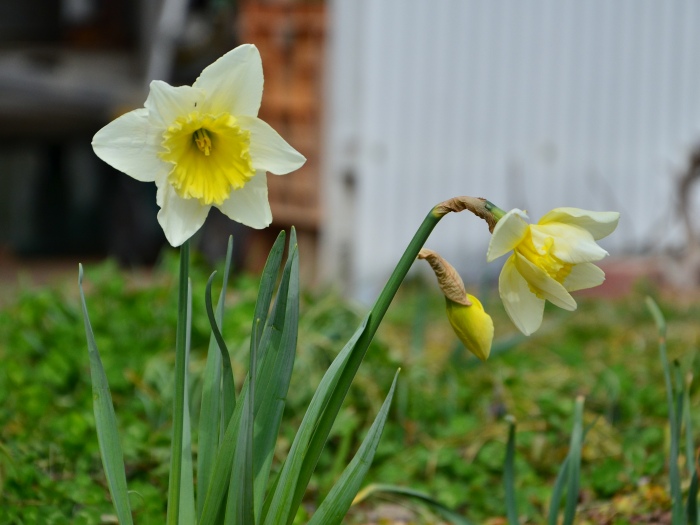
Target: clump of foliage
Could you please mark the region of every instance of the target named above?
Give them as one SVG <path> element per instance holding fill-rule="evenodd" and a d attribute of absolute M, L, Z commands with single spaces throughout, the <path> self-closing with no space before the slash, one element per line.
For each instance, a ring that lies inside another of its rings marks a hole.
<path fill-rule="evenodd" d="M 354 453 L 383 400 L 397 366 L 403 368 L 396 399 L 367 481 L 401 485 L 428 492 L 477 521 L 504 514 L 503 466 L 508 428 L 503 416 L 511 414 L 518 420 L 515 466 L 519 514 L 537 522 L 545 516 L 554 478 L 568 448 L 575 396 L 586 396 L 584 423 L 589 425 L 582 453 L 583 518 L 599 523 L 602 515 L 616 515 L 620 524 L 640 513 L 667 512 L 671 505 L 668 493 L 668 417 L 663 374 L 656 346 L 656 329 L 645 306 L 642 292 L 623 300 L 582 300 L 576 316 L 552 309 L 542 330 L 529 339 L 507 334 L 496 343 L 487 367 L 460 348 L 443 316 L 443 298 L 408 284 L 392 307 L 357 376 L 311 484 L 308 506 L 327 492 Z M 0 309 L 0 493 L 0 523 L 97 524 L 113 512 L 104 481 L 95 434 L 87 353 L 78 301 L 72 278 L 68 286 L 21 290 Z M 161 522 L 164 515 L 168 465 L 176 293 L 177 259 L 169 257 L 146 279 L 120 271 L 109 262 L 92 271 L 87 289 L 92 323 L 114 398 L 137 522 Z M 298 355 L 278 449 L 283 458 L 305 409 L 324 371 L 357 326 L 361 312 L 332 293 L 306 293 L 302 299 Z M 223 328 L 238 385 L 242 384 L 252 314 L 257 290 L 257 279 L 238 276 L 231 285 Z M 658 300 L 668 320 L 668 357 L 679 360 L 682 371 L 689 373 L 697 366 L 699 306 L 694 302 L 664 301 Z M 194 420 L 210 330 L 202 300 L 209 270 L 200 260 L 192 269 L 194 308 L 190 386 Z M 500 334 L 510 325 L 495 296 L 488 306 Z M 698 406 L 697 392 L 691 384 L 689 406 Z M 682 453 L 681 469 L 689 464 Z"/>

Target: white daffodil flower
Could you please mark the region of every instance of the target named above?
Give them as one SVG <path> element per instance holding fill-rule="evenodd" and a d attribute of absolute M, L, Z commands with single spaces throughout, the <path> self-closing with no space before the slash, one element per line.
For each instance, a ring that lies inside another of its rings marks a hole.
<path fill-rule="evenodd" d="M 544 215 L 537 224 L 528 224 L 526 214 L 518 209 L 511 210 L 496 223 L 486 258 L 490 262 L 513 250 L 511 257 L 506 261 L 499 279 L 499 291 L 508 315 L 521 332 L 528 336 L 538 329 L 542 321 L 545 299 L 566 310 L 576 310 L 577 304 L 569 292 L 598 286 L 605 280 L 604 272 L 592 263 L 609 255 L 595 241 L 607 236 L 615 230 L 619 219 L 619 212 L 595 212 L 572 208 L 557 208 Z"/>
<path fill-rule="evenodd" d="M 306 159 L 257 116 L 262 97 L 263 77 L 261 58 L 254 45 L 242 45 L 232 50 L 204 69 L 192 86 L 173 87 L 163 81 L 153 81 L 144 107 L 125 114 L 101 129 L 92 140 L 93 149 L 100 158 L 117 169 L 140 181 L 157 183 L 158 220 L 170 244 L 177 247 L 193 235 L 203 224 L 211 207 L 215 206 L 231 219 L 254 228 L 264 228 L 271 223 L 272 217 L 268 199 L 266 172 L 283 175 L 301 167 Z"/>

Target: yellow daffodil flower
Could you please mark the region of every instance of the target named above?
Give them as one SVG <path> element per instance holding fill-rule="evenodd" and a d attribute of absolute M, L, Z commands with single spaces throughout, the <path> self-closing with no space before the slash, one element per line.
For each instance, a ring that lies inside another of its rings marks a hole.
<path fill-rule="evenodd" d="M 605 280 L 604 272 L 592 263 L 609 255 L 595 242 L 615 231 L 620 215 L 616 212 L 595 212 L 572 208 L 557 208 L 544 215 L 537 224 L 527 224 L 526 214 L 518 209 L 511 210 L 496 223 L 490 243 L 487 256 L 489 262 L 513 250 L 512 256 L 505 263 L 499 279 L 499 291 L 506 310 L 515 325 L 526 335 L 530 335 L 538 329 L 542 321 L 545 299 L 566 310 L 576 310 L 577 304 L 569 292 L 598 286 Z"/>
<path fill-rule="evenodd" d="M 424 248 L 418 253 L 418 258 L 426 260 L 430 265 L 438 279 L 438 284 L 446 299 L 446 306 L 448 319 L 455 333 L 466 348 L 482 361 L 486 360 L 490 353 L 494 332 L 494 326 L 491 318 L 485 311 L 480 301 L 474 296 L 466 292 L 463 282 L 455 268 L 435 251 Z"/>
<path fill-rule="evenodd" d="M 262 97 L 263 77 L 261 58 L 256 46 L 242 44 L 204 69 L 192 86 L 173 87 L 163 81 L 153 81 L 144 107 L 121 116 L 100 130 L 93 139 L 92 145 L 97 156 L 119 170 L 140 181 L 157 183 L 158 220 L 170 244 L 177 247 L 191 237 L 203 224 L 211 207 L 215 206 L 231 219 L 254 228 L 263 228 L 271 224 L 272 216 L 268 200 L 266 172 L 283 175 L 301 167 L 306 160 L 268 125 L 257 117 Z"/>
<path fill-rule="evenodd" d="M 483 362 L 489 357 L 494 334 L 494 326 L 491 318 L 485 311 L 480 301 L 474 296 L 466 293 L 466 298 L 469 305 L 458 303 L 446 298 L 448 319 L 455 333 L 466 348 Z"/>

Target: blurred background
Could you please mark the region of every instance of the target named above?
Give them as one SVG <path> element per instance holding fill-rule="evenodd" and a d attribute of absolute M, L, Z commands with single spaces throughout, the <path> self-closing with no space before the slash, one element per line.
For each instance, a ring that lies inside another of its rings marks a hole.
<path fill-rule="evenodd" d="M 298 228 L 306 283 L 331 280 L 361 299 L 373 298 L 423 218 L 434 204 L 456 195 L 484 196 L 503 208 L 525 208 L 533 220 L 559 205 L 622 212 L 619 230 L 601 244 L 616 257 L 606 264 L 611 286 L 630 275 L 649 274 L 683 286 L 700 283 L 700 185 L 696 184 L 700 161 L 700 5 L 691 0 L 590 2 L 454 0 L 203 1 L 171 0 L 26 0 L 0 3 L 0 274 L 10 281 L 27 268 L 40 277 L 63 265 L 74 271 L 76 261 L 111 256 L 128 266 L 154 263 L 166 241 L 156 222 L 155 186 L 136 182 L 105 165 L 91 153 L 90 139 L 97 130 L 119 114 L 143 105 L 151 78 L 189 85 L 206 65 L 241 42 L 255 43 L 262 54 L 266 86 L 260 115 L 309 159 L 305 167 L 288 177 L 269 177 L 274 224 L 268 231 L 251 231 L 222 218 L 215 209 L 194 242 L 212 260 L 223 254 L 227 234 L 235 235 L 238 266 L 257 270 L 279 228 Z M 471 280 L 495 280 L 499 268 L 486 266 L 484 254 L 490 235 L 482 222 L 461 215 L 446 217 L 429 242 Z"/>

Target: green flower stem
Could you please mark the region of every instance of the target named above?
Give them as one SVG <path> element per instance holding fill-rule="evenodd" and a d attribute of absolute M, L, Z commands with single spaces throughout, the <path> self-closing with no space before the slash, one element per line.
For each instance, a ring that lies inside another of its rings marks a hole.
<path fill-rule="evenodd" d="M 485 204 L 486 211 L 488 211 L 495 217 L 496 221 L 500 220 L 504 216 L 505 216 L 507 212 L 486 199 Z"/>
<path fill-rule="evenodd" d="M 178 298 L 178 319 L 176 337 L 175 386 L 173 405 L 173 431 L 172 435 L 170 473 L 168 491 L 167 525 L 178 525 L 179 521 L 180 493 L 184 420 L 186 361 L 187 305 L 189 270 L 189 239 L 181 245 L 180 256 L 179 291 Z"/>
<path fill-rule="evenodd" d="M 360 366 L 371 342 L 387 310 L 409 270 L 432 231 L 443 216 L 450 211 L 462 211 L 460 210 L 438 210 L 439 204 L 427 215 L 410 242 L 377 300 L 369 315 L 366 328 L 358 339 L 335 388 L 329 399 L 325 409 L 326 413 L 337 414 L 342 404 L 356 373 Z M 294 496 L 293 509 L 298 508 L 315 466 L 315 462 L 324 446 L 334 421 L 335 417 L 322 418 L 311 439 L 307 451 L 307 457 L 316 458 L 313 465 L 307 465 L 300 474 Z M 293 518 L 294 512 L 289 515 Z"/>

